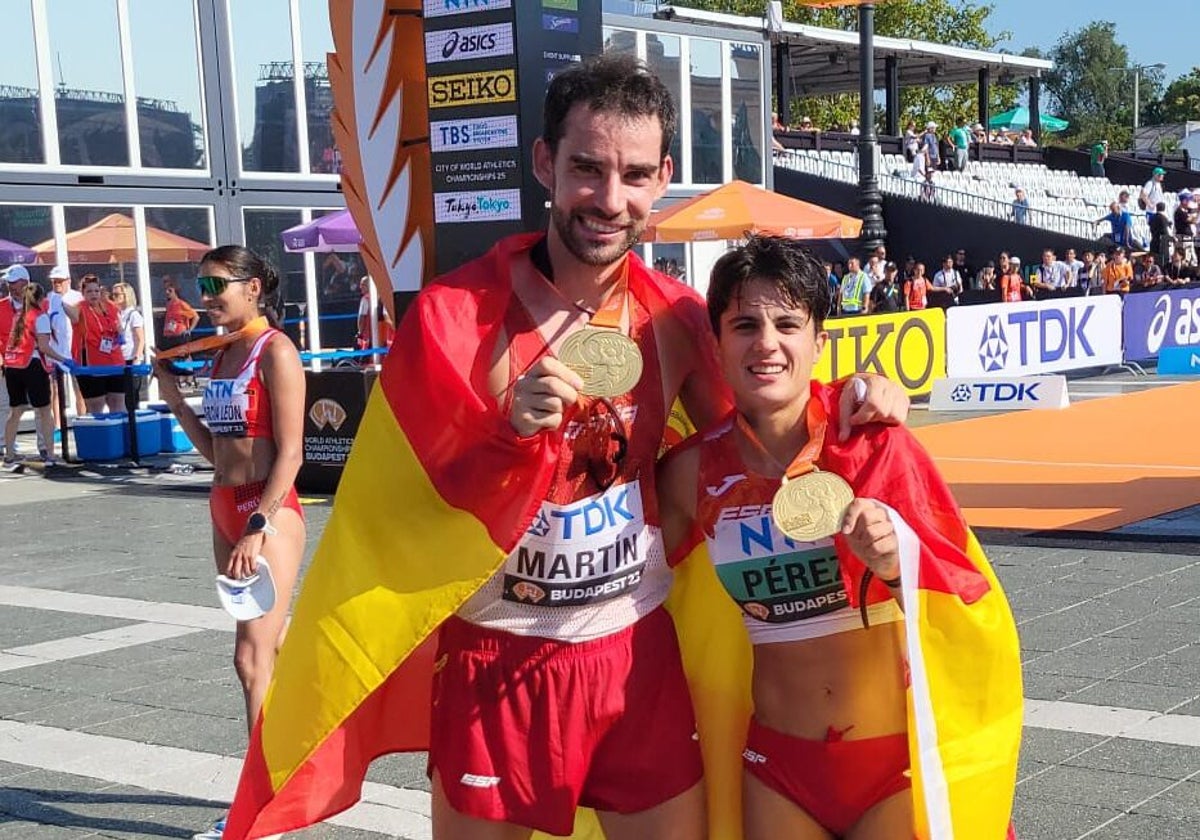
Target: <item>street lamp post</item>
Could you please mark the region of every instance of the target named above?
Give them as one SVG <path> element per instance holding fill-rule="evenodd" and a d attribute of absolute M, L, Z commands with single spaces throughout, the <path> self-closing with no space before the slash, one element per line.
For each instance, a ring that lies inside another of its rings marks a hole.
<path fill-rule="evenodd" d="M 1134 65 L 1129 68 L 1121 68 L 1134 73 L 1134 94 L 1133 127 L 1134 137 L 1133 142 L 1135 152 L 1136 150 L 1136 135 L 1140 125 L 1140 76 L 1142 71 L 1148 69 L 1162 70 L 1167 66 L 1163 63 Z"/>
<path fill-rule="evenodd" d="M 882 200 L 876 167 L 877 139 L 875 128 L 874 97 L 874 2 L 864 2 L 859 7 L 860 65 L 860 132 L 858 140 L 859 176 L 859 201 L 863 223 L 860 244 L 867 254 L 885 242 L 887 234 L 882 213 Z"/>

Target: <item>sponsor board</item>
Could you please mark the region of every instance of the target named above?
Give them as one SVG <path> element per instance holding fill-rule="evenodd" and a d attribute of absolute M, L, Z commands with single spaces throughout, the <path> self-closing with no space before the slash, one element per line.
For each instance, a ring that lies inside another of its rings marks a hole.
<path fill-rule="evenodd" d="M 511 7 L 511 0 L 424 0 L 423 9 L 425 18 L 431 18 L 445 16 L 507 9 Z"/>
<path fill-rule="evenodd" d="M 465 118 L 454 120 L 434 121 L 430 123 L 430 140 L 432 153 L 489 149 L 512 148 L 519 146 L 518 118 L 515 114 L 495 117 Z"/>
<path fill-rule="evenodd" d="M 436 108 L 509 102 L 516 101 L 516 91 L 515 70 L 505 69 L 432 77 L 428 78 L 428 92 L 430 108 Z"/>
<path fill-rule="evenodd" d="M 1124 358 L 1129 361 L 1145 361 L 1157 357 L 1163 349 L 1200 344 L 1200 289 L 1179 289 L 1161 293 L 1143 292 L 1126 295 L 1123 301 L 1122 315 L 1124 344 Z"/>
<path fill-rule="evenodd" d="M 544 13 L 542 16 L 542 28 L 548 32 L 560 32 L 574 34 L 578 34 L 580 30 L 580 22 L 578 17 L 569 15 L 561 15 Z"/>
<path fill-rule="evenodd" d="M 828 319 L 823 326 L 829 337 L 821 357 L 814 368 L 814 377 L 826 383 L 859 372 L 872 372 L 882 374 L 903 386 L 910 395 L 929 393 L 935 378 L 944 376 L 946 363 L 945 314 L 939 308 L 924 311 Z"/>
<path fill-rule="evenodd" d="M 458 190 L 485 187 L 490 189 L 520 185 L 520 165 L 514 154 L 497 158 L 495 152 L 485 151 L 434 156 L 432 165 L 435 190 Z"/>
<path fill-rule="evenodd" d="M 469 60 L 512 55 L 514 46 L 512 24 L 505 23 L 491 25 L 454 28 L 427 32 L 425 36 L 426 62 L 432 64 L 448 61 Z"/>
<path fill-rule="evenodd" d="M 552 9 L 567 11 L 578 11 L 578 0 L 542 0 L 542 7 Z"/>
<path fill-rule="evenodd" d="M 996 377 L 1055 372 L 1122 363 L 1121 336 L 1121 300 L 1116 296 L 1089 297 L 1046 301 L 952 307 L 946 315 L 947 374 L 954 377 Z"/>
<path fill-rule="evenodd" d="M 1160 375 L 1200 375 L 1200 345 L 1196 346 L 1178 347 L 1164 347 L 1159 354 L 1156 373 Z"/>
<path fill-rule="evenodd" d="M 929 406 L 932 411 L 984 411 L 1026 409 L 1059 409 L 1068 407 L 1069 401 L 1066 378 L 1060 374 L 1038 376 L 995 378 L 962 378 L 952 377 L 936 380 L 933 385 Z"/>
<path fill-rule="evenodd" d="M 521 201 L 519 189 L 504 189 L 502 190 L 484 190 L 445 192 L 434 193 L 435 223 L 495 222 L 500 221 L 521 220 Z"/>

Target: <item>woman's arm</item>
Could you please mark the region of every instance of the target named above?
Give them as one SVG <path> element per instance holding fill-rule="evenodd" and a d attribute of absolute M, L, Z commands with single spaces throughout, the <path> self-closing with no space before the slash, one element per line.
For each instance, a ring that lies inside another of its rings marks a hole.
<path fill-rule="evenodd" d="M 53 347 L 51 343 L 49 334 L 38 333 L 36 339 L 37 349 L 43 358 L 48 358 L 54 361 L 72 365 L 73 360 L 58 353 Z"/>
<path fill-rule="evenodd" d="M 186 402 L 178 388 L 177 379 L 164 363 L 156 359 L 153 363 L 153 374 L 159 381 L 160 394 L 190 440 L 200 453 L 210 464 L 214 464 L 213 443 L 211 432 Z"/>
<path fill-rule="evenodd" d="M 699 478 L 699 446 L 691 446 L 667 456 L 658 466 L 657 492 L 662 531 L 668 561 L 682 547 L 692 530 L 696 513 L 697 489 Z"/>
<path fill-rule="evenodd" d="M 185 313 L 188 322 L 187 331 L 190 332 L 197 326 L 200 320 L 200 317 L 196 310 L 187 303 L 181 300 L 181 303 L 184 308 Z"/>
<path fill-rule="evenodd" d="M 303 459 L 303 431 L 305 388 L 304 371 L 296 348 L 284 337 L 276 337 L 269 342 L 263 352 L 260 367 L 271 403 L 272 417 L 276 456 L 266 481 L 259 510 L 269 518 L 278 510 L 292 488 Z"/>

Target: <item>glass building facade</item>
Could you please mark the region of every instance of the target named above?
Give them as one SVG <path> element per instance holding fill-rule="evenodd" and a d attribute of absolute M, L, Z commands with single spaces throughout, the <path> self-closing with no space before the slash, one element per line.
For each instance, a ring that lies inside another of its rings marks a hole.
<path fill-rule="evenodd" d="M 173 283 L 196 304 L 195 265 L 159 243 L 164 232 L 204 245 L 244 242 L 283 269 L 286 330 L 304 350 L 352 346 L 363 265 L 357 254 L 286 254 L 279 232 L 345 205 L 337 185 L 340 157 L 329 126 L 332 101 L 325 60 L 333 47 L 326 0 L 0 0 L 0 18 L 6 22 L 6 54 L 0 77 L 0 237 L 36 251 L 29 273 L 45 286 L 52 265 L 68 264 L 75 278 L 95 272 L 108 284 L 124 279 L 136 288 L 152 345 L 161 326 L 165 285 Z M 671 149 L 677 165 L 670 195 L 688 196 L 738 177 L 761 184 L 768 178 L 766 44 L 749 33 L 721 34 L 645 18 L 606 15 L 605 48 L 629 51 L 648 61 L 677 98 L 681 128 Z M 644 255 L 686 273 L 693 251 L 683 246 L 656 246 Z M 77 247 L 93 225 L 109 227 L 125 238 L 107 250 Z"/>

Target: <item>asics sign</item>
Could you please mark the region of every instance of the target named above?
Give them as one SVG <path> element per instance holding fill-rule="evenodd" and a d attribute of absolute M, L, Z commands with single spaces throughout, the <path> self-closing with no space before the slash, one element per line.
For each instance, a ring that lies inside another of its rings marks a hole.
<path fill-rule="evenodd" d="M 1200 344 L 1200 289 L 1183 289 L 1160 293 L 1140 293 L 1126 295 L 1123 304 L 1123 315 L 1125 358 L 1132 361 L 1148 360 L 1157 357 L 1163 349 Z"/>
<path fill-rule="evenodd" d="M 1005 376 L 1052 372 L 1121 363 L 1121 300 L 1113 296 L 1069 299 L 1050 301 L 954 307 L 947 312 L 947 372 L 950 377 Z"/>
<path fill-rule="evenodd" d="M 496 24 L 485 26 L 466 27 L 428 32 L 425 37 L 426 57 L 427 64 L 458 60 L 470 60 L 500 56 L 507 56 L 513 54 L 513 33 L 511 24 Z"/>

